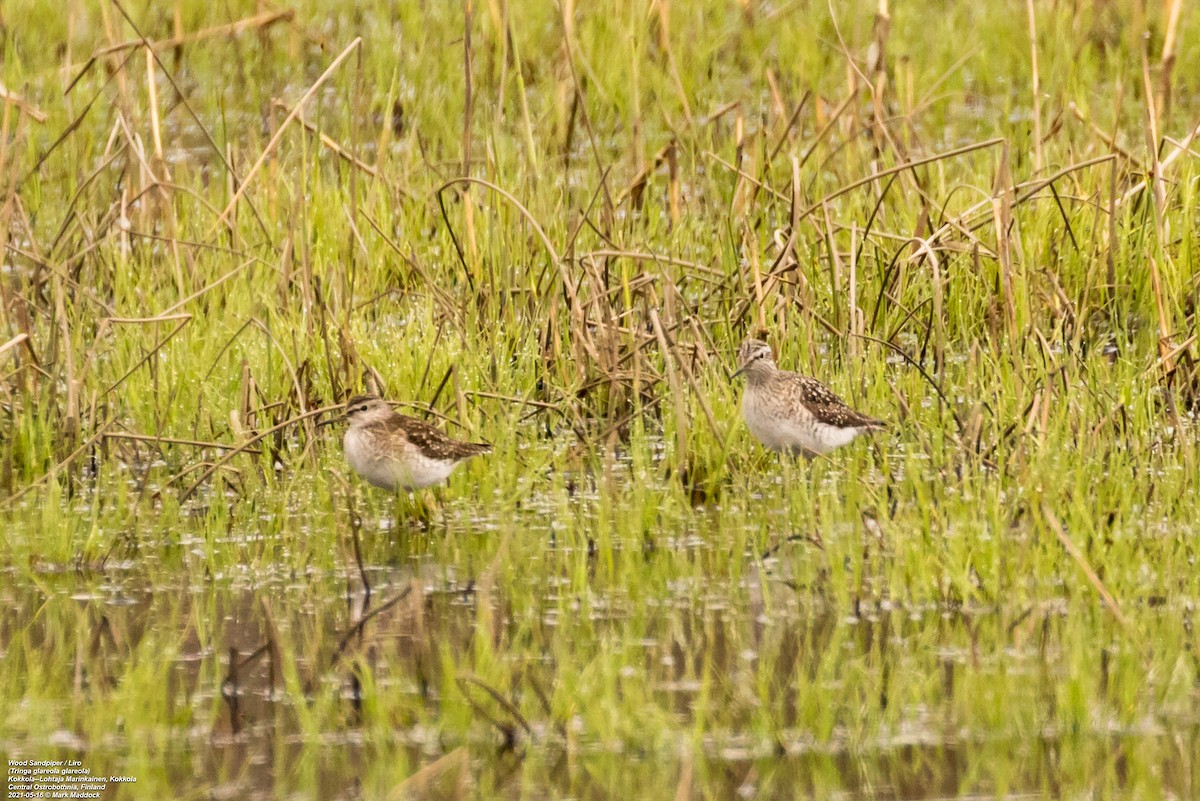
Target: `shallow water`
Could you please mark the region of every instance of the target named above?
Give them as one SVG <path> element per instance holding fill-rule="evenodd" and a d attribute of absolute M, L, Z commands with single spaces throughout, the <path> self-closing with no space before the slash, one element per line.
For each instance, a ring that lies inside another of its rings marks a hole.
<path fill-rule="evenodd" d="M 28 575 L 9 570 L 0 593 L 0 638 L 8 687 L 25 686 L 24 700 L 6 710 L 8 758 L 75 758 L 99 772 L 136 774 L 140 791 L 187 796 L 201 789 L 214 798 L 369 798 L 401 784 L 383 765 L 435 766 L 403 787 L 412 797 L 585 798 L 672 796 L 684 780 L 708 798 L 845 797 L 879 799 L 1086 797 L 1094 790 L 1191 798 L 1200 743 L 1200 716 L 1169 703 L 1124 717 L 1101 696 L 1087 720 L 1055 722 L 1071 632 L 1069 599 L 1048 595 L 1031 607 L 903 602 L 871 590 L 885 579 L 865 558 L 861 596 L 843 606 L 806 567 L 811 541 L 784 543 L 759 563 L 750 551 L 735 582 L 705 566 L 737 543 L 718 507 L 678 526 L 660 520 L 652 538 L 600 546 L 598 494 L 576 488 L 574 520 L 548 519 L 563 507 L 552 497 L 534 496 L 509 527 L 453 504 L 424 529 L 395 522 L 409 509 L 366 501 L 362 529 L 370 595 L 350 557 L 333 569 L 295 567 L 302 531 L 252 531 L 211 538 L 182 535 L 158 554 L 110 558 L 100 565 L 41 564 Z M 590 715 L 563 715 L 564 681 L 585 688 L 587 672 L 600 663 L 608 675 L 593 691 L 640 694 L 641 702 L 612 709 L 633 719 L 598 726 Z M 991 682 L 1033 708 L 984 728 L 962 708 Z M 215 542 L 274 553 L 273 560 L 231 565 L 211 576 L 169 563 L 197 559 Z M 521 539 L 535 563 L 487 585 L 487 546 L 503 533 Z M 503 691 L 521 717 L 490 698 L 486 682 L 467 689 L 460 683 L 492 658 L 511 665 L 512 685 Z M 453 680 L 475 701 L 461 735 L 441 723 Z M 619 577 L 666 560 L 665 593 L 628 586 Z M 849 697 L 863 716 L 821 710 L 821 700 Z M 1151 614 L 1177 617 L 1189 603 L 1176 600 Z M 829 530 L 824 544 L 852 535 Z M 134 698 L 148 709 L 124 709 Z M 577 664 L 562 664 L 578 647 Z M 319 517 L 308 528 L 334 524 Z"/>

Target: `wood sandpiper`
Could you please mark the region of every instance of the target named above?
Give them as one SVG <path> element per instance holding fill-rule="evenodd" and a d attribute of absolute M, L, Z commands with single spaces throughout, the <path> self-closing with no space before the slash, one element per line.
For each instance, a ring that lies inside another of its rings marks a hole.
<path fill-rule="evenodd" d="M 348 400 L 344 414 L 326 421 L 322 425 L 348 420 L 349 424 L 343 439 L 345 455 L 351 467 L 371 485 L 392 491 L 424 489 L 444 481 L 461 461 L 491 450 L 490 444 L 458 441 L 450 438 L 435 427 L 420 420 L 399 414 L 385 401 L 372 395 L 359 395 Z"/>
<path fill-rule="evenodd" d="M 850 442 L 859 434 L 886 427 L 886 423 L 859 413 L 847 405 L 830 389 L 815 379 L 790 371 L 780 370 L 776 365 L 771 347 L 760 339 L 748 338 L 739 346 L 737 375 L 745 375 L 746 383 L 742 406 L 743 416 L 751 433 L 769 449 L 810 458 L 827 453 Z"/>

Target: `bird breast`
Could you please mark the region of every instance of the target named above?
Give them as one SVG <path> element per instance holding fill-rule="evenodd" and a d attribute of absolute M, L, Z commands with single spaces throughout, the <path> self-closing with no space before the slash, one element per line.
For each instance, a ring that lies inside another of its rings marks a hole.
<path fill-rule="evenodd" d="M 813 456 L 827 453 L 850 442 L 860 432 L 855 428 L 841 428 L 822 423 L 795 397 L 776 395 L 750 387 L 745 393 L 742 406 L 743 416 L 750 431 L 764 446 L 774 451 Z"/>
<path fill-rule="evenodd" d="M 388 436 L 386 432 L 378 432 L 362 427 L 351 427 L 346 432 L 344 438 L 345 455 L 350 466 L 363 478 L 374 486 L 394 491 L 401 489 L 409 490 L 422 489 L 442 482 L 452 473 L 457 464 L 456 460 L 440 460 L 427 457 L 405 440 Z"/>
<path fill-rule="evenodd" d="M 744 420 L 752 434 L 767 447 L 776 451 L 790 450 L 798 439 L 803 438 L 803 429 L 807 428 L 811 417 L 805 409 L 789 414 L 776 403 L 772 403 L 768 395 L 751 387 L 744 394 L 742 408 Z"/>

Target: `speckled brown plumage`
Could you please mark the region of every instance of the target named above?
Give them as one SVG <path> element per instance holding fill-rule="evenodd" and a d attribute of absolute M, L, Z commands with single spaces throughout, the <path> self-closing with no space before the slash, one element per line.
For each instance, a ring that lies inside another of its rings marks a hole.
<path fill-rule="evenodd" d="M 887 427 L 884 422 L 858 412 L 847 405 L 829 388 L 815 379 L 776 367 L 771 349 L 766 343 L 756 339 L 746 339 L 739 349 L 737 374 L 745 375 L 747 385 L 743 398 L 743 416 L 752 433 L 767 447 L 778 451 L 812 456 L 826 453 L 849 442 L 861 433 Z"/>
<path fill-rule="evenodd" d="M 447 436 L 438 429 L 422 421 L 396 413 L 385 401 L 371 395 L 359 395 L 347 402 L 344 416 L 350 423 L 343 440 L 346 458 L 356 472 L 373 485 L 390 490 L 409 490 L 425 488 L 444 481 L 461 461 L 490 450 L 489 444 L 458 441 Z"/>
<path fill-rule="evenodd" d="M 415 447 L 427 458 L 437 460 L 458 461 L 487 452 L 492 448 L 489 444 L 453 440 L 434 426 L 415 418 L 394 412 L 389 416 L 366 425 L 377 436 L 393 439 L 402 438 Z M 379 400 L 373 396 L 361 395 L 351 398 L 347 403 L 348 411 L 364 405 L 368 402 Z"/>
<path fill-rule="evenodd" d="M 839 428 L 886 428 L 886 423 L 858 412 L 846 404 L 828 387 L 816 379 L 789 371 L 778 370 L 767 380 L 780 384 L 779 389 L 782 395 L 789 398 L 793 396 L 810 411 L 818 422 Z"/>

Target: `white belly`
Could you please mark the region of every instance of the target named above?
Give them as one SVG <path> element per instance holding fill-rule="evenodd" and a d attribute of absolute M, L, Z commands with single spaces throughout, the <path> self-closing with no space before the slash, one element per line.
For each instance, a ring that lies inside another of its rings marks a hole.
<path fill-rule="evenodd" d="M 756 403 L 749 393 L 743 399 L 743 416 L 750 431 L 764 446 L 774 451 L 811 457 L 825 454 L 852 441 L 861 432 L 856 428 L 840 428 L 821 423 L 811 417 L 786 417 L 778 415 Z"/>
<path fill-rule="evenodd" d="M 414 451 L 407 452 L 403 460 L 380 454 L 379 449 L 370 447 L 358 432 L 350 427 L 344 437 L 344 447 L 347 460 L 352 468 L 363 478 L 374 486 L 393 491 L 423 489 L 442 482 L 451 474 L 457 465 L 455 461 L 429 459 Z"/>

